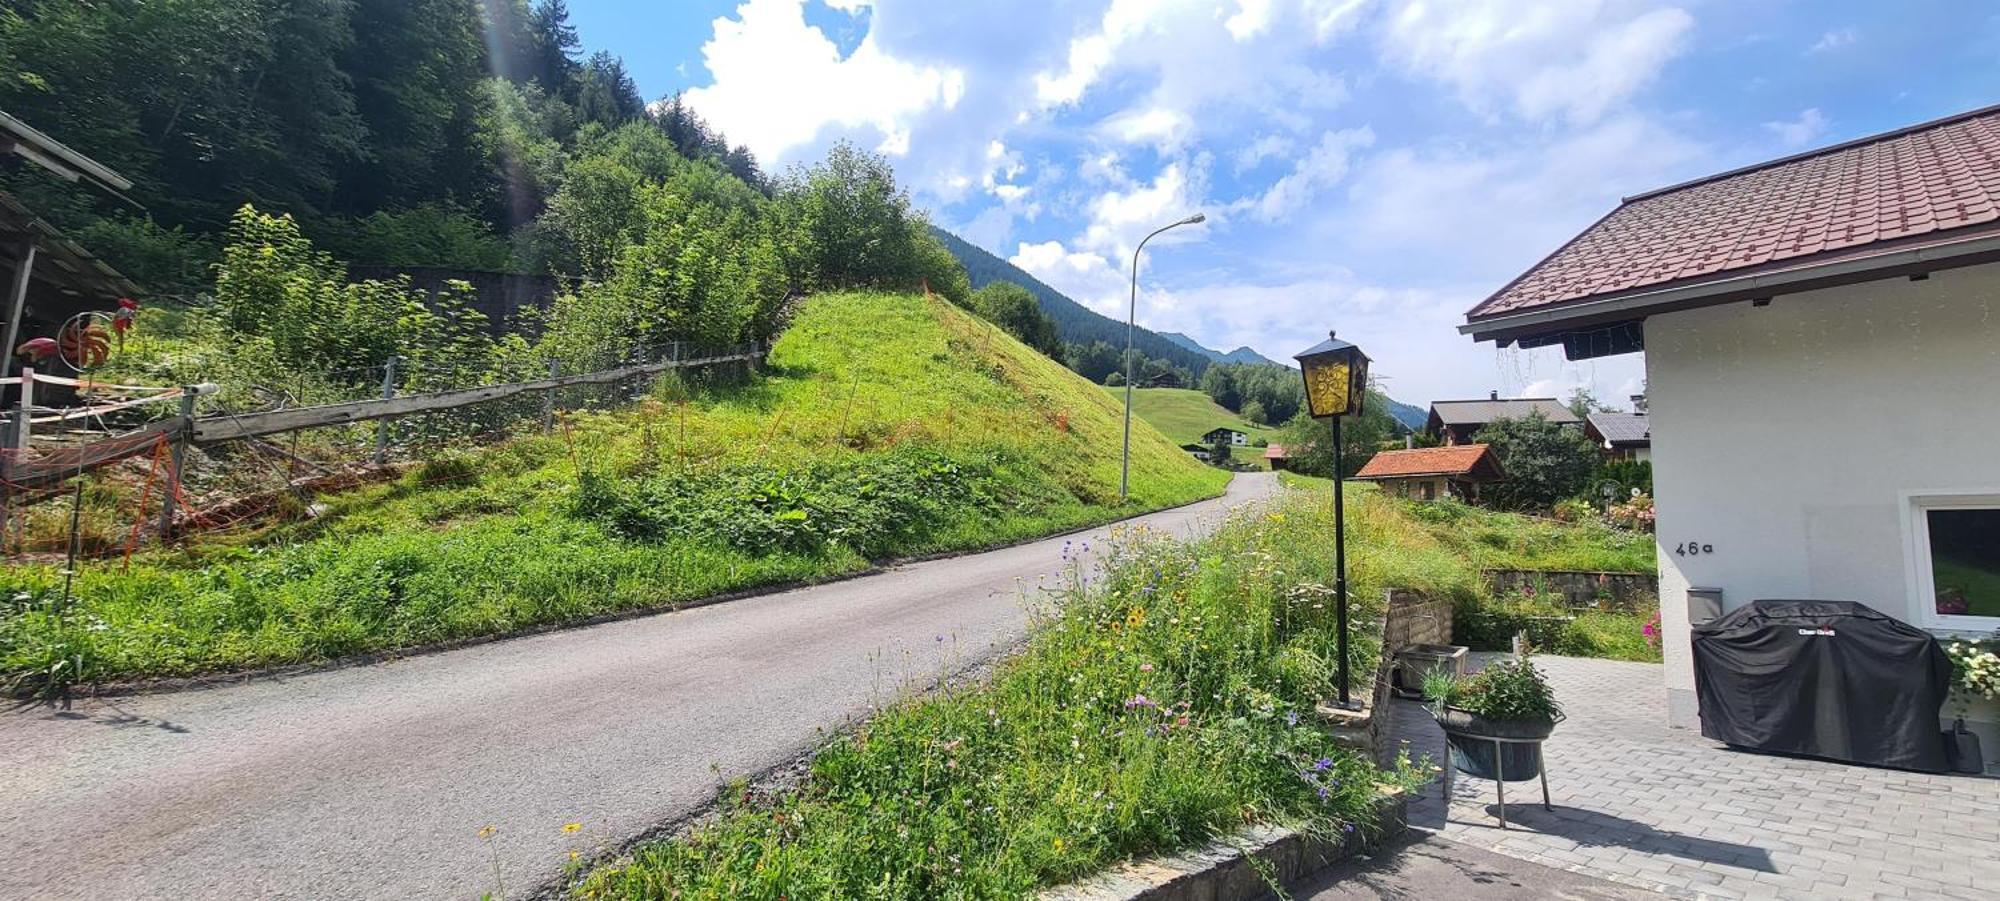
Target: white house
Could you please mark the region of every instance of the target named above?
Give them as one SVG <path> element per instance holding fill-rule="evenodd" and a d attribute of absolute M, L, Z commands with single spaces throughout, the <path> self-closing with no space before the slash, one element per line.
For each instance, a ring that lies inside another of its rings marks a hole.
<path fill-rule="evenodd" d="M 1239 447 L 1249 445 L 1249 436 L 1244 432 L 1226 427 L 1217 427 L 1202 435 L 1202 441 L 1211 446 L 1218 443 L 1222 443 Z"/>
<path fill-rule="evenodd" d="M 2000 169 L 2000 107 L 1992 107 L 1635 196 L 1469 312 L 1462 332 L 1506 346 L 1563 345 L 1570 360 L 1644 351 L 1649 384 L 1647 418 L 1657 494 L 1657 544 L 1671 722 L 1692 727 L 1696 713 L 1688 633 L 1691 593 L 1698 612 L 1717 594 L 1724 611 L 1764 597 L 1852 600 L 1946 636 L 2000 630 Z M 1996 710 L 1985 704 L 1972 710 L 1989 762 L 2000 756 Z"/>

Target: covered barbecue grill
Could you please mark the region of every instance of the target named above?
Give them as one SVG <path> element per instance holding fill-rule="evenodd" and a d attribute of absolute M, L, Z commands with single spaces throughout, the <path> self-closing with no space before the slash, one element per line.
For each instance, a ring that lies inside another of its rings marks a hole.
<path fill-rule="evenodd" d="M 1949 688 L 1952 665 L 1929 633 L 1857 603 L 1833 601 L 1760 600 L 1691 629 L 1701 734 L 1736 747 L 1938 773 L 1949 768 L 1938 715 Z"/>

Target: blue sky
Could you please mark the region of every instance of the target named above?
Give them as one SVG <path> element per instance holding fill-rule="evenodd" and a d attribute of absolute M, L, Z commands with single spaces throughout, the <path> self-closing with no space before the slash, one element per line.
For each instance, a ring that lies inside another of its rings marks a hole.
<path fill-rule="evenodd" d="M 1282 360 L 1334 327 L 1372 353 L 1392 395 L 1411 402 L 1502 393 L 1562 395 L 1578 384 L 1619 399 L 1639 388 L 1644 366 L 1637 355 L 1570 365 L 1554 349 L 1497 351 L 1456 333 L 1464 311 L 1631 194 L 1702 175 L 2000 101 L 2000 5 L 1978 2 L 1624 2 L 1617 0 L 1394 2 L 1383 0 L 1019 0 L 1007 2 L 892 0 L 569 0 L 586 48 L 622 55 L 649 97 L 685 89 L 695 108 L 772 170 L 815 159 L 841 138 L 884 152 L 933 219 L 1101 311 L 1121 316 L 1132 244 L 1153 227 L 1202 210 L 1210 221 L 1150 243 L 1141 275 L 1140 323 L 1185 332 L 1220 350 L 1246 344 Z"/>

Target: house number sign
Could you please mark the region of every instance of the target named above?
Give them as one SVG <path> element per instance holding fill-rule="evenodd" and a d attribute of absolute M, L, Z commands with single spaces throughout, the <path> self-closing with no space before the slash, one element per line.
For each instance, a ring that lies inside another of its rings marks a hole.
<path fill-rule="evenodd" d="M 1689 541 L 1678 545 L 1675 549 L 1675 554 L 1682 557 L 1697 556 L 1714 553 L 1713 545 L 1696 541 Z"/>

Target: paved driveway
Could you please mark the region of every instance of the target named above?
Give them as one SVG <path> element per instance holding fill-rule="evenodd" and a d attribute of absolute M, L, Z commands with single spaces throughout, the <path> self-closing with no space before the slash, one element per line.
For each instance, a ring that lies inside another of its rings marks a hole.
<path fill-rule="evenodd" d="M 2000 778 L 1930 775 L 1737 752 L 1665 723 L 1665 696 L 1658 665 L 1547 657 L 1535 661 L 1548 674 L 1569 715 L 1545 747 L 1554 812 L 1542 811 L 1538 789 L 1528 782 L 1509 785 L 1509 831 L 1499 830 L 1492 782 L 1460 778 L 1447 820 L 1436 787 L 1411 807 L 1411 823 L 1453 840 L 1529 861 L 1671 893 L 1731 898 L 1991 898 L 2000 886 Z M 1442 761 L 1442 736 L 1418 703 L 1398 700 L 1394 723 L 1397 737 Z"/>
<path fill-rule="evenodd" d="M 826 734 L 899 694 L 1015 643 L 1026 631 L 1023 599 L 1095 533 L 907 567 L 845 582 L 385 663 L 201 691 L 84 702 L 66 713 L 35 707 L 0 715 L 0 898 L 470 898 L 501 887 L 509 898 L 559 872 L 572 848 L 624 841 L 706 804 L 721 781 L 785 763 Z M 1228 505 L 1269 494 L 1276 478 L 1263 473 L 1235 478 L 1226 498 L 1144 518 L 1159 528 L 1186 535 L 1203 529 Z M 490 823 L 499 831 L 484 843 L 475 834 Z"/>

